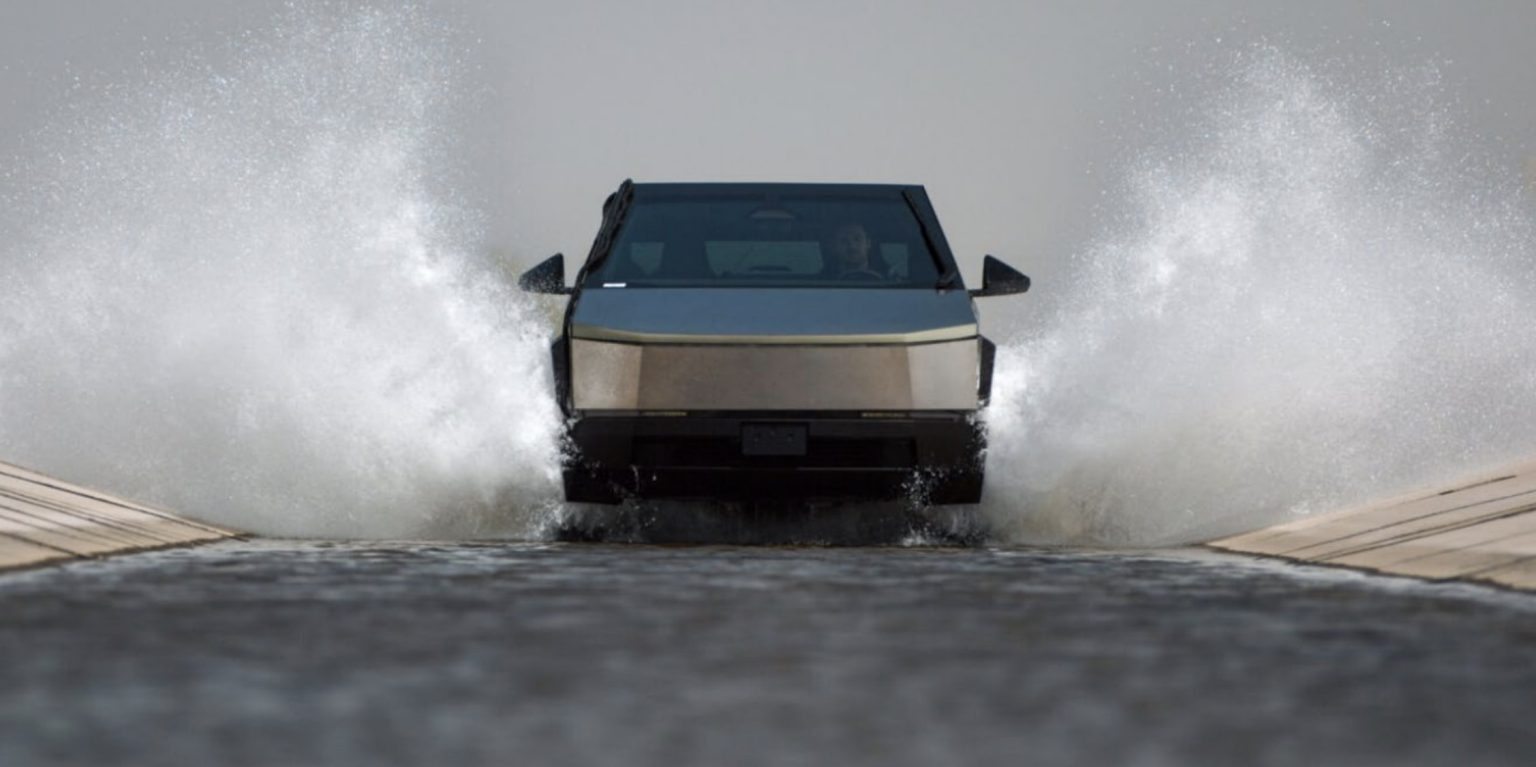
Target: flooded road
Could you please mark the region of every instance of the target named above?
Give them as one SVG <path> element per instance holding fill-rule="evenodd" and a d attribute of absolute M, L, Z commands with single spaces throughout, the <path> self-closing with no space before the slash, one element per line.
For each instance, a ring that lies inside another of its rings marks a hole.
<path fill-rule="evenodd" d="M 1182 551 L 1131 553 L 990 548 L 806 548 L 557 544 L 423 544 L 257 541 L 157 553 L 0 576 L 0 765 L 48 764 L 912 764 L 1529 764 L 1536 740 L 1536 597 L 1475 586 L 1430 584 Z"/>

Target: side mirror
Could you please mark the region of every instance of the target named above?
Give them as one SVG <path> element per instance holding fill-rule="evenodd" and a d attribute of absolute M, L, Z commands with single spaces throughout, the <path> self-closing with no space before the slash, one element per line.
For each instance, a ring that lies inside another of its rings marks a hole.
<path fill-rule="evenodd" d="M 982 288 L 969 291 L 970 295 L 977 297 L 1009 295 L 1027 292 L 1031 283 L 1030 278 L 990 254 L 984 258 Z"/>
<path fill-rule="evenodd" d="M 518 288 L 527 292 L 560 295 L 572 294 L 572 289 L 564 286 L 564 265 L 563 254 L 555 254 L 522 274 L 518 280 Z"/>

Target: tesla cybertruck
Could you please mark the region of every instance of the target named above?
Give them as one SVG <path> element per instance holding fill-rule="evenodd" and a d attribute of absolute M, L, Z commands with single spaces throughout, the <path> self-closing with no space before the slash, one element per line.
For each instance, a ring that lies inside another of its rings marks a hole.
<path fill-rule="evenodd" d="M 565 287 L 563 255 L 557 254 L 521 275 L 519 286 L 533 292 L 570 295 L 560 334 L 552 346 L 556 394 L 568 424 L 562 483 L 568 501 L 613 504 L 629 499 L 792 500 L 873 500 L 917 497 L 929 504 L 976 503 L 982 494 L 985 432 L 976 415 L 989 399 L 995 346 L 980 335 L 973 297 L 1022 293 L 1029 278 L 991 256 L 985 257 L 982 288 L 967 291 L 923 186 L 871 184 L 625 183 L 605 201 L 600 231 L 572 287 Z"/>

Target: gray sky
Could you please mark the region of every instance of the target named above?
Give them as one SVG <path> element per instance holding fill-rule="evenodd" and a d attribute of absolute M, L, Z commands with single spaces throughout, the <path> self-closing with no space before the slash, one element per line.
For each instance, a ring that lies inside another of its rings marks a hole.
<path fill-rule="evenodd" d="M 1360 57 L 1366 65 L 1441 62 L 1447 88 L 1497 156 L 1522 165 L 1536 153 L 1536 44 L 1536 4 L 1523 0 L 1462 2 L 1162 0 L 1158 2 L 853 2 L 724 3 L 710 0 L 641 3 L 539 0 L 505 3 L 454 0 L 426 5 L 480 39 L 470 51 L 485 104 L 463 128 L 472 192 L 491 215 L 490 246 L 526 262 L 558 250 L 583 255 L 596 228 L 599 202 L 621 180 L 824 180 L 913 182 L 926 184 L 970 280 L 983 253 L 995 253 L 1038 277 L 1058 270 L 1064 255 L 1092 240 L 1096 207 L 1172 95 L 1209 72 L 1212 58 L 1262 39 L 1304 58 Z M 268 23 L 282 3 L 241 0 L 161 0 L 151 3 L 62 0 L 45 4 L 11 0 L 0 6 L 0 151 L 13 151 L 19 137 L 43 128 L 75 77 L 102 84 L 151 75 L 158 61 Z"/>

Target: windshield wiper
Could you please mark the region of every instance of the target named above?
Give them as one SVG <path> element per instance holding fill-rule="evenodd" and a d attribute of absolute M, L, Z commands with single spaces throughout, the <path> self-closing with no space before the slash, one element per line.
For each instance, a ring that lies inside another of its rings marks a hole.
<path fill-rule="evenodd" d="M 950 289 L 955 283 L 958 273 L 954 268 L 941 262 L 938 255 L 938 250 L 931 233 L 912 195 L 910 190 L 902 190 L 902 196 L 917 223 L 921 235 L 928 249 L 931 258 L 940 272 L 935 285 L 936 290 L 943 290 Z"/>
<path fill-rule="evenodd" d="M 617 190 L 604 203 L 604 219 L 587 261 L 582 270 L 581 276 L 585 277 L 587 273 L 599 267 L 607 258 L 614 243 L 618 228 L 622 223 L 633 200 L 634 192 L 634 182 L 630 179 L 625 179 Z"/>

